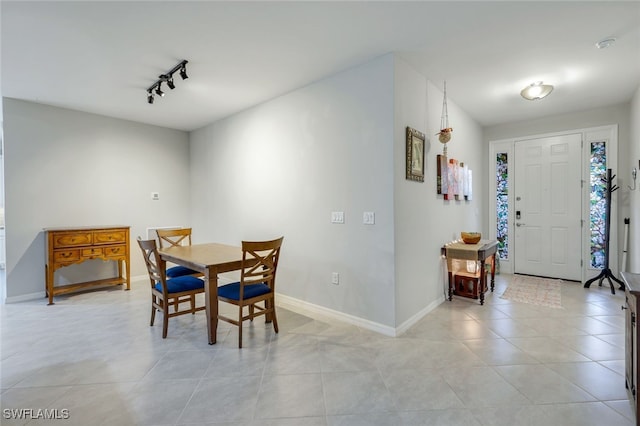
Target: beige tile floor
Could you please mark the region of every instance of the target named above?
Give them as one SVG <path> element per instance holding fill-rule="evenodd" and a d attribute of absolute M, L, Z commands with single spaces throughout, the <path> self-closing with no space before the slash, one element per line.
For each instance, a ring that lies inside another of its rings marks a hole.
<path fill-rule="evenodd" d="M 237 350 L 237 328 L 221 322 L 217 345 L 207 345 L 203 312 L 171 319 L 168 339 L 161 339 L 161 316 L 154 327 L 149 327 L 149 293 L 145 281 L 134 282 L 130 293 L 115 289 L 59 297 L 54 307 L 41 300 L 0 306 L 1 335 L 0 362 L 2 425 L 28 424 L 83 425 L 332 425 L 488 425 L 595 426 L 636 424 L 625 386 L 623 292 L 611 295 L 608 287 L 585 289 L 578 283 L 562 284 L 562 309 L 544 308 L 500 299 L 510 277 L 498 275 L 495 294 L 488 294 L 484 307 L 472 300 L 455 297 L 452 302 L 445 301 L 399 338 L 390 338 L 340 322 L 317 318 L 279 308 L 280 332 L 277 336 L 261 319 L 245 327 L 244 349 Z M 8 409 L 68 409 L 68 420 L 19 420 L 5 418 Z"/>

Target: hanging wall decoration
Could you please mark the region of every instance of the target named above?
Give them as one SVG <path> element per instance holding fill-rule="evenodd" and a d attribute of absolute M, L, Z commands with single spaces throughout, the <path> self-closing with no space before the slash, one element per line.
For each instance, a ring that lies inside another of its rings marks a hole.
<path fill-rule="evenodd" d="M 443 145 L 443 153 L 437 155 L 437 194 L 442 194 L 445 200 L 461 200 L 468 201 L 472 200 L 472 172 L 468 165 L 456 159 L 447 157 L 447 144 L 451 139 L 451 134 L 453 130 L 449 123 L 446 86 L 446 81 L 444 81 L 444 88 L 440 132 L 437 133 L 439 140 Z"/>
<path fill-rule="evenodd" d="M 446 80 L 444 83 L 444 89 L 442 110 L 440 131 L 441 132 L 437 133 L 439 140 L 443 145 L 443 156 L 447 157 L 447 144 L 451 139 L 451 134 L 454 129 L 449 126 L 448 110 L 447 99 L 446 84 Z"/>

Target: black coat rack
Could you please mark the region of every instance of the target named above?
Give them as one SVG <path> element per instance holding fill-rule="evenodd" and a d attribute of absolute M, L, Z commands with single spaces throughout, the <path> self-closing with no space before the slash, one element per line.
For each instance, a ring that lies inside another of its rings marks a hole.
<path fill-rule="evenodd" d="M 599 280 L 599 286 L 602 286 L 603 281 L 606 277 L 610 285 L 612 294 L 615 294 L 615 288 L 612 279 L 620 284 L 619 290 L 624 290 L 625 286 L 623 282 L 614 276 L 609 266 L 609 250 L 610 228 L 611 204 L 611 194 L 619 188 L 617 185 L 613 185 L 612 182 L 616 175 L 612 175 L 612 170 L 607 168 L 607 178 L 602 180 L 606 183 L 605 201 L 606 205 L 605 234 L 604 242 L 605 260 L 604 266 L 599 275 L 589 280 L 584 284 L 584 288 L 589 288 L 592 282 Z"/>

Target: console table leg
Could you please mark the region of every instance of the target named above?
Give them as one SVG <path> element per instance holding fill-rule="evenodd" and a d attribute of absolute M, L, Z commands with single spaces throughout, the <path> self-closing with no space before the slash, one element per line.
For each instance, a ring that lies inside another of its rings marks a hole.
<path fill-rule="evenodd" d="M 485 304 L 484 303 L 484 296 L 486 285 L 486 280 L 485 261 L 481 259 L 480 264 L 480 276 L 478 286 L 480 302 L 481 305 Z"/>
<path fill-rule="evenodd" d="M 54 272 L 53 268 L 48 265 L 45 265 L 46 285 L 46 294 L 48 298 L 48 305 L 52 305 L 54 304 L 53 299 L 53 292 L 54 276 Z"/>
<path fill-rule="evenodd" d="M 491 292 L 494 292 L 495 280 L 495 255 L 496 257 L 495 253 L 492 257 L 491 270 Z"/>

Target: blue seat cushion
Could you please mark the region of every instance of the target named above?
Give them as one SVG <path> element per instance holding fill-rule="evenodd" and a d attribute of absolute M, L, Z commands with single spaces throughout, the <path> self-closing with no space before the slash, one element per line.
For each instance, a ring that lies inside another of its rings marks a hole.
<path fill-rule="evenodd" d="M 240 282 L 235 282 L 222 286 L 218 288 L 218 294 L 219 296 L 233 300 L 240 300 Z M 269 293 L 272 290 L 265 284 L 262 283 L 258 284 L 246 285 L 244 288 L 244 299 L 248 299 Z"/>
<path fill-rule="evenodd" d="M 204 288 L 204 284 L 203 280 L 197 278 L 192 276 L 179 276 L 181 277 L 171 278 L 166 281 L 168 293 L 177 293 L 187 291 L 196 290 L 194 289 Z M 155 284 L 155 289 L 162 292 L 162 286 L 159 282 Z"/>
<path fill-rule="evenodd" d="M 197 274 L 199 272 L 183 266 L 176 266 L 174 267 L 168 268 L 166 271 L 166 276 L 169 278 L 173 278 L 182 276 L 189 275 Z"/>

